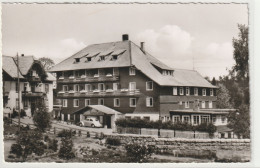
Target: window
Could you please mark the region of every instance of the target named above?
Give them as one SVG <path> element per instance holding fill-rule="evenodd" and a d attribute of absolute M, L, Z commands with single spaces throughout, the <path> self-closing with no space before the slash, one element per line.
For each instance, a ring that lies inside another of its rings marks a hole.
<path fill-rule="evenodd" d="M 87 61 L 90 62 L 92 57 L 87 57 Z"/>
<path fill-rule="evenodd" d="M 130 98 L 130 107 L 136 107 L 136 98 Z"/>
<path fill-rule="evenodd" d="M 173 87 L 173 95 L 177 95 L 177 87 Z"/>
<path fill-rule="evenodd" d="M 104 105 L 104 99 L 103 98 L 99 98 L 98 101 L 98 105 Z"/>
<path fill-rule="evenodd" d="M 118 56 L 119 55 L 113 55 L 112 58 L 112 60 L 117 60 Z"/>
<path fill-rule="evenodd" d="M 20 99 L 16 98 L 16 109 L 17 111 L 19 109 L 18 105 L 19 107 L 19 100 Z"/>
<path fill-rule="evenodd" d="M 62 105 L 63 107 L 67 107 L 67 99 L 62 99 Z"/>
<path fill-rule="evenodd" d="M 119 83 L 113 83 L 113 89 L 114 91 L 119 89 Z"/>
<path fill-rule="evenodd" d="M 67 85 L 63 85 L 63 90 L 64 92 L 68 91 L 68 86 Z"/>
<path fill-rule="evenodd" d="M 104 61 L 105 60 L 105 56 L 100 56 L 100 61 Z"/>
<path fill-rule="evenodd" d="M 129 85 L 129 90 L 132 91 L 136 90 L 136 82 L 130 82 Z"/>
<path fill-rule="evenodd" d="M 23 102 L 24 108 L 28 108 L 28 104 L 29 106 L 28 101 L 26 98 Z"/>
<path fill-rule="evenodd" d="M 209 101 L 209 108 L 212 108 L 212 101 Z"/>
<path fill-rule="evenodd" d="M 167 75 L 166 72 L 166 70 L 163 70 L 162 73 L 164 76 Z"/>
<path fill-rule="evenodd" d="M 74 86 L 74 90 L 75 92 L 79 92 L 80 90 L 78 89 L 80 89 L 78 84 L 77 84 L 75 85 Z"/>
<path fill-rule="evenodd" d="M 179 94 L 182 95 L 183 95 L 183 87 L 180 87 L 179 90 Z"/>
<path fill-rule="evenodd" d="M 49 84 L 45 84 L 45 92 L 49 92 Z"/>
<path fill-rule="evenodd" d="M 91 105 L 90 104 L 90 99 L 85 99 L 85 106 Z"/>
<path fill-rule="evenodd" d="M 147 121 L 150 121 L 150 117 L 148 116 L 144 116 L 143 119 Z"/>
<path fill-rule="evenodd" d="M 190 93 L 190 88 L 188 87 L 186 87 L 186 95 L 189 95 Z"/>
<path fill-rule="evenodd" d="M 180 122 L 180 116 L 178 115 L 173 115 L 173 122 L 175 123 Z"/>
<path fill-rule="evenodd" d="M 202 96 L 206 96 L 206 89 L 204 89 L 206 88 L 202 89 Z"/>
<path fill-rule="evenodd" d="M 146 106 L 149 107 L 153 107 L 153 98 L 151 97 L 147 97 L 146 100 Z"/>
<path fill-rule="evenodd" d="M 119 74 L 119 70 L 116 66 L 114 69 L 113 67 L 113 76 L 118 76 Z"/>
<path fill-rule="evenodd" d="M 186 115 L 183 115 L 182 117 L 182 121 L 186 123 L 190 123 L 190 116 Z"/>
<path fill-rule="evenodd" d="M 198 125 L 199 124 L 200 116 L 198 115 L 194 115 L 193 118 L 193 123 L 194 125 Z"/>
<path fill-rule="evenodd" d="M 85 84 L 85 91 L 90 92 L 88 91 L 92 91 L 92 89 L 91 84 Z"/>
<path fill-rule="evenodd" d="M 194 95 L 197 96 L 198 96 L 198 88 L 194 88 Z"/>
<path fill-rule="evenodd" d="M 212 122 L 215 123 L 216 121 L 216 116 L 213 116 L 212 118 Z"/>
<path fill-rule="evenodd" d="M 104 83 L 99 83 L 98 86 L 98 90 L 103 91 L 105 91 L 105 87 Z"/>
<path fill-rule="evenodd" d="M 77 63 L 80 62 L 80 58 L 75 58 L 75 62 Z"/>
<path fill-rule="evenodd" d="M 150 81 L 146 82 L 146 90 L 148 91 L 153 90 L 153 81 Z"/>
<path fill-rule="evenodd" d="M 74 99 L 73 102 L 73 106 L 75 107 L 79 107 L 79 99 Z"/>
<path fill-rule="evenodd" d="M 226 118 L 225 116 L 221 116 L 221 120 L 223 124 L 224 122 L 225 124 Z"/>
<path fill-rule="evenodd" d="M 114 98 L 114 107 L 120 107 L 120 99 L 118 98 Z"/>
<path fill-rule="evenodd" d="M 213 90 L 214 89 L 210 89 L 210 96 L 213 96 L 214 95 Z"/>
<path fill-rule="evenodd" d="M 210 116 L 208 115 L 204 115 L 202 116 L 201 117 L 201 123 L 209 123 L 210 121 Z"/>
<path fill-rule="evenodd" d="M 180 100 L 179 105 L 182 105 L 182 101 L 181 102 Z"/>
<path fill-rule="evenodd" d="M 80 77 L 80 71 L 74 71 L 75 76 L 74 74 L 75 77 Z"/>
<path fill-rule="evenodd" d="M 24 91 L 27 92 L 28 90 L 28 83 L 26 81 L 24 84 Z"/>
<path fill-rule="evenodd" d="M 136 73 L 136 69 L 134 67 L 130 67 L 129 70 L 129 75 L 135 75 Z"/>
<path fill-rule="evenodd" d="M 201 106 L 201 108 L 205 108 L 205 101 L 202 101 Z"/>
<path fill-rule="evenodd" d="M 189 101 L 185 101 L 185 108 L 189 108 Z"/>

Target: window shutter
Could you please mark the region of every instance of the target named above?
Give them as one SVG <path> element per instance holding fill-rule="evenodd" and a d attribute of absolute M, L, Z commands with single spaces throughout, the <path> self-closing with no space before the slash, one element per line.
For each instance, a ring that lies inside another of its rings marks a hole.
<path fill-rule="evenodd" d="M 150 105 L 150 98 L 148 96 L 146 99 L 146 106 L 149 107 Z"/>

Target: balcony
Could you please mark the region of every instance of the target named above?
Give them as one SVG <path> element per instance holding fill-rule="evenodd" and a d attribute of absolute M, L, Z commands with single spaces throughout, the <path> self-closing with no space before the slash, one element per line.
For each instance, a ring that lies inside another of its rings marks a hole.
<path fill-rule="evenodd" d="M 92 77 L 83 75 L 79 77 L 59 77 L 58 82 L 61 83 L 84 83 L 89 82 L 87 83 L 92 82 L 100 82 L 113 81 L 117 81 L 119 80 L 119 76 L 115 76 L 108 74 L 104 76 L 97 76 L 99 75 L 91 76 Z"/>
<path fill-rule="evenodd" d="M 28 79 L 28 81 L 33 82 L 40 82 L 41 80 L 42 79 L 38 76 L 29 76 Z"/>
<path fill-rule="evenodd" d="M 87 91 L 83 90 L 79 92 L 69 93 L 71 92 L 66 92 L 62 91 L 58 92 L 58 98 L 67 98 L 84 97 L 109 97 L 126 96 L 131 96 L 138 97 L 140 96 L 140 92 L 139 89 L 133 90 L 124 89 L 118 90 L 107 89 L 107 90 L 100 91 L 102 90 Z"/>
<path fill-rule="evenodd" d="M 45 93 L 43 92 L 22 92 L 22 96 L 25 97 L 41 97 L 45 95 Z"/>

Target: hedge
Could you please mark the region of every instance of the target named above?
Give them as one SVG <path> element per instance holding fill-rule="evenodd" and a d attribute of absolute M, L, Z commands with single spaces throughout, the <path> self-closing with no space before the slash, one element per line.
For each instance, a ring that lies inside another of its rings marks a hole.
<path fill-rule="evenodd" d="M 138 119 L 140 118 L 134 119 L 128 119 L 120 118 L 115 121 L 115 124 L 120 127 L 125 127 L 144 128 L 150 128 L 159 129 L 157 128 L 164 129 L 176 130 L 185 131 L 198 131 L 207 132 L 210 134 L 214 134 L 212 133 L 216 132 L 216 126 L 211 123 L 203 123 L 199 125 L 195 126 L 192 125 L 186 122 L 180 122 L 174 123 L 171 121 L 163 122 L 158 120 L 156 121 L 151 121 L 143 119 Z"/>

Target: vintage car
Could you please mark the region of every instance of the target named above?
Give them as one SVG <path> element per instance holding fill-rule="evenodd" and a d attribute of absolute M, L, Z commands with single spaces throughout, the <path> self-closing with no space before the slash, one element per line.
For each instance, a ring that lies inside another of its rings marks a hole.
<path fill-rule="evenodd" d="M 92 128 L 97 127 L 102 127 L 102 125 L 99 121 L 98 119 L 93 117 L 94 118 L 87 118 L 83 120 L 79 123 L 79 126 L 84 127 L 82 126 L 94 127 Z"/>

